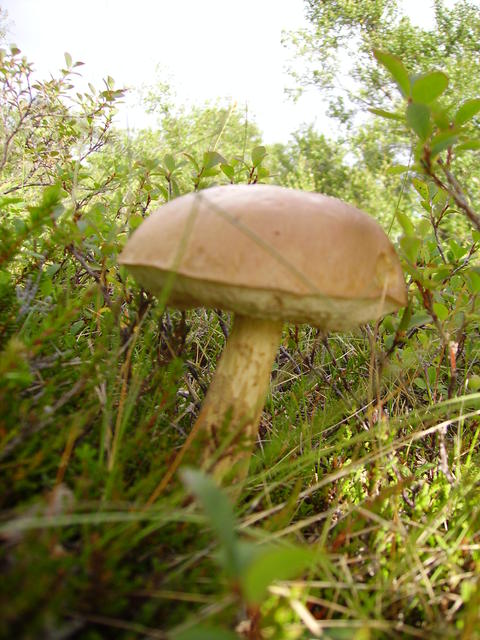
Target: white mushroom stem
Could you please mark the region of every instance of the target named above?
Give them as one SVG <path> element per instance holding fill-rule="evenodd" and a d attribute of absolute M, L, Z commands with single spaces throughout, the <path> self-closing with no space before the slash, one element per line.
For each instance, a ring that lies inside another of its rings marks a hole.
<path fill-rule="evenodd" d="M 283 321 L 260 319 L 235 315 L 233 326 L 194 428 L 204 448 L 202 455 L 204 462 L 203 466 L 212 472 L 217 479 L 221 481 L 227 476 L 231 479 L 242 480 L 246 475 L 252 450 L 256 440 L 261 415 L 268 389 L 273 362 L 280 343 Z"/>

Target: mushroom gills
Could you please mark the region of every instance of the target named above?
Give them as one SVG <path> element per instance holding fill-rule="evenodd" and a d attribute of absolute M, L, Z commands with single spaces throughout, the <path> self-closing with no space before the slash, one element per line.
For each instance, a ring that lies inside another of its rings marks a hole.
<path fill-rule="evenodd" d="M 161 296 L 168 287 L 168 304 L 175 308 L 186 309 L 197 307 L 219 308 L 255 318 L 266 318 L 272 320 L 284 319 L 297 324 L 307 323 L 326 331 L 335 330 L 349 330 L 378 317 L 385 315 L 398 309 L 398 302 L 387 295 L 365 299 L 361 298 L 329 297 L 318 292 L 307 295 L 296 295 L 287 291 L 260 289 L 254 289 L 198 279 L 166 271 L 161 272 L 157 268 L 143 265 L 130 265 L 129 268 L 139 282 L 148 290 Z"/>

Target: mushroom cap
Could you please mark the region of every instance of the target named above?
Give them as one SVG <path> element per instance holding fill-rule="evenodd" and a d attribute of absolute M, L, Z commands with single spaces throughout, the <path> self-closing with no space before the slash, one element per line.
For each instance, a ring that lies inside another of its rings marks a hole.
<path fill-rule="evenodd" d="M 182 309 L 205 306 L 224 309 L 252 317 L 281 319 L 299 323 L 306 322 L 327 330 L 347 329 L 382 316 L 406 304 L 407 296 L 402 270 L 394 248 L 378 223 L 365 213 L 335 198 L 271 185 L 229 185 L 214 187 L 180 197 L 162 206 L 145 220 L 128 241 L 119 259 L 148 291 L 168 295 L 168 304 Z"/>

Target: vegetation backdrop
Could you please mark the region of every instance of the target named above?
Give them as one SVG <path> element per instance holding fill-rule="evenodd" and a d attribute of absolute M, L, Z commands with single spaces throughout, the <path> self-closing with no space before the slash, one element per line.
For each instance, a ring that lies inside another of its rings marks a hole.
<path fill-rule="evenodd" d="M 284 36 L 297 50 L 293 94 L 313 84 L 328 103 L 334 138 L 307 126 L 293 133 L 289 143 L 263 146 L 260 130 L 241 112 L 221 103 L 186 108 L 174 103 L 165 84 L 152 85 L 142 99 L 158 116 L 158 128 L 130 134 L 113 127 L 113 116 L 125 92 L 108 76 L 102 86 L 79 91 L 75 83 L 82 66 L 66 52 L 64 67 L 52 78 L 42 79 L 4 32 L 0 63 L 0 567 L 0 636 L 7 638 L 152 638 L 189 640 L 347 638 L 480 638 L 480 378 L 479 325 L 480 167 L 480 7 L 471 0 L 461 0 L 449 9 L 442 0 L 433 0 L 435 22 L 429 30 L 413 26 L 395 0 L 306 0 L 309 29 Z M 335 195 L 369 212 L 383 225 L 400 254 L 410 294 L 407 308 L 350 334 L 326 335 L 308 326 L 285 326 L 248 478 L 238 496 L 236 487 L 220 488 L 194 468 L 172 476 L 171 468 L 194 423 L 229 329 L 229 314 L 198 309 L 183 313 L 169 309 L 137 286 L 116 259 L 129 234 L 158 206 L 182 194 L 218 184 L 265 182 Z"/>

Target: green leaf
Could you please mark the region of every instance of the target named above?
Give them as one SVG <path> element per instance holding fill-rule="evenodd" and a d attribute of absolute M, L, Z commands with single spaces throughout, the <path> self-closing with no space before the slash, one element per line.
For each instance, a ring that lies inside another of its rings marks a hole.
<path fill-rule="evenodd" d="M 293 578 L 297 576 L 308 567 L 311 566 L 314 559 L 314 554 L 308 550 L 298 547 L 272 547 L 262 551 L 253 561 L 243 576 L 242 582 L 244 595 L 249 602 L 256 603 L 261 602 L 265 595 L 270 584 L 276 580 L 285 580 Z"/>
<path fill-rule="evenodd" d="M 421 200 L 420 204 L 424 210 L 428 213 L 430 213 L 432 208 L 430 202 L 426 200 Z"/>
<path fill-rule="evenodd" d="M 464 124 L 473 118 L 480 110 L 480 98 L 473 99 L 467 100 L 460 106 L 455 115 L 454 120 L 455 124 L 460 126 Z"/>
<path fill-rule="evenodd" d="M 166 154 L 163 159 L 163 162 L 169 173 L 171 173 L 175 170 L 176 166 L 175 160 L 174 156 L 170 154 Z"/>
<path fill-rule="evenodd" d="M 423 238 L 431 231 L 432 227 L 431 223 L 430 221 L 425 219 L 421 219 L 417 224 L 415 228 L 416 235 L 417 235 L 422 238 Z"/>
<path fill-rule="evenodd" d="M 437 155 L 449 147 L 453 146 L 458 140 L 458 136 L 449 131 L 445 131 L 433 137 L 430 142 L 431 156 L 433 157 Z"/>
<path fill-rule="evenodd" d="M 234 177 L 234 169 L 231 165 L 223 163 L 220 166 L 220 167 L 222 171 L 229 179 L 233 179 Z"/>
<path fill-rule="evenodd" d="M 419 327 L 423 325 L 431 323 L 431 319 L 430 315 L 423 311 L 415 313 L 411 316 L 408 328 L 411 329 L 415 327 Z"/>
<path fill-rule="evenodd" d="M 433 203 L 437 209 L 441 209 L 446 205 L 449 198 L 449 195 L 444 191 L 440 189 L 439 189 L 432 198 Z"/>
<path fill-rule="evenodd" d="M 58 272 L 61 267 L 61 264 L 55 263 L 51 263 L 45 270 L 45 272 L 48 277 L 52 277 Z"/>
<path fill-rule="evenodd" d="M 189 469 L 184 469 L 181 474 L 183 482 L 200 503 L 216 536 L 224 548 L 225 568 L 230 575 L 235 576 L 239 574 L 239 561 L 237 552 L 236 521 L 232 506 L 224 492 L 220 489 L 210 477 L 200 471 Z"/>
<path fill-rule="evenodd" d="M 208 151 L 203 154 L 203 167 L 207 170 L 212 168 L 221 163 L 226 164 L 226 160 L 218 153 L 214 151 Z"/>
<path fill-rule="evenodd" d="M 416 103 L 408 104 L 406 112 L 407 122 L 410 127 L 422 140 L 426 140 L 431 133 L 430 110 L 427 105 Z"/>
<path fill-rule="evenodd" d="M 413 236 L 415 232 L 414 226 L 407 215 L 397 210 L 396 216 L 406 236 Z"/>
<path fill-rule="evenodd" d="M 433 303 L 433 309 L 438 318 L 442 321 L 446 320 L 448 318 L 449 312 L 448 308 L 444 305 L 441 303 L 434 302 L 436 303 Z"/>
<path fill-rule="evenodd" d="M 258 167 L 257 172 L 257 176 L 258 180 L 261 180 L 269 176 L 270 175 L 270 171 L 265 167 Z"/>
<path fill-rule="evenodd" d="M 180 194 L 180 189 L 178 184 L 176 180 L 172 178 L 170 183 L 172 188 L 172 190 L 174 197 L 178 197 Z"/>
<path fill-rule="evenodd" d="M 476 294 L 480 293 L 480 274 L 476 271 L 471 269 L 468 273 L 468 279 L 469 289 L 472 293 Z"/>
<path fill-rule="evenodd" d="M 201 177 L 203 178 L 215 176 L 219 174 L 220 173 L 220 169 L 216 167 L 211 167 L 213 168 L 204 169 L 202 172 Z"/>
<path fill-rule="evenodd" d="M 70 68 L 71 68 L 72 64 L 72 59 L 71 55 L 67 52 L 65 52 L 64 55 L 67 67 Z"/>
<path fill-rule="evenodd" d="M 411 167 L 406 165 L 396 165 L 389 167 L 385 172 L 389 175 L 398 175 L 407 172 L 411 169 Z"/>
<path fill-rule="evenodd" d="M 78 334 L 84 326 L 84 321 L 82 320 L 78 320 L 71 325 L 70 330 L 70 334 L 74 335 Z"/>
<path fill-rule="evenodd" d="M 184 152 L 183 153 L 183 154 L 190 162 L 193 165 L 197 172 L 198 173 L 200 169 L 199 165 L 197 161 L 191 154 Z"/>
<path fill-rule="evenodd" d="M 467 150 L 476 150 L 480 149 L 480 140 L 469 140 L 467 141 L 462 143 L 456 146 L 455 151 L 457 152 Z"/>
<path fill-rule="evenodd" d="M 451 118 L 449 113 L 444 109 L 440 108 L 436 105 L 432 110 L 432 117 L 433 121 L 439 129 L 443 131 L 450 130 L 451 124 Z"/>
<path fill-rule="evenodd" d="M 480 388 L 480 375 L 476 374 L 469 376 L 468 381 L 468 388 L 469 390 L 474 392 L 479 390 Z"/>
<path fill-rule="evenodd" d="M 468 251 L 468 248 L 464 247 L 456 242 L 454 239 L 450 239 L 449 244 L 449 246 L 454 256 L 455 260 L 459 261 Z"/>
<path fill-rule="evenodd" d="M 420 180 L 417 178 L 413 178 L 412 183 L 415 189 L 422 199 L 427 200 L 429 200 L 430 195 L 429 192 L 428 185 L 424 182 Z"/>
<path fill-rule="evenodd" d="M 426 390 L 427 388 L 425 381 L 421 378 L 418 377 L 414 379 L 414 385 L 423 390 Z"/>
<path fill-rule="evenodd" d="M 397 113 L 389 112 L 385 110 L 377 108 L 368 108 L 368 112 L 369 111 L 375 115 L 385 118 L 398 121 L 404 121 L 404 117 L 403 114 Z"/>
<path fill-rule="evenodd" d="M 398 85 L 403 96 L 407 98 L 410 94 L 410 82 L 408 73 L 401 60 L 397 57 L 387 52 L 383 52 L 378 49 L 374 50 L 374 55 L 378 62 L 384 66 Z"/>
<path fill-rule="evenodd" d="M 217 627 L 203 626 L 194 625 L 195 627 L 181 633 L 172 635 L 172 640 L 238 640 L 238 635 L 231 631 L 225 629 L 221 629 Z"/>
<path fill-rule="evenodd" d="M 252 150 L 251 155 L 252 163 L 253 167 L 256 167 L 261 164 L 261 163 L 267 154 L 266 148 L 263 146 L 257 146 Z"/>
<path fill-rule="evenodd" d="M 412 98 L 415 102 L 423 103 L 427 104 L 434 101 L 437 98 L 445 91 L 449 83 L 448 77 L 443 72 L 435 71 L 430 73 L 417 77 L 413 83 L 411 92 Z"/>
<path fill-rule="evenodd" d="M 400 333 L 400 332 L 404 332 L 408 329 L 412 315 L 412 308 L 411 304 L 407 304 L 402 314 L 402 316 L 399 323 L 397 331 Z"/>
<path fill-rule="evenodd" d="M 143 222 L 143 218 L 141 214 L 131 214 L 129 217 L 128 221 L 129 227 L 132 231 L 139 227 L 142 222 Z"/>
<path fill-rule="evenodd" d="M 400 245 L 409 261 L 413 264 L 415 263 L 422 244 L 422 242 L 420 238 L 413 236 L 403 236 L 400 240 Z"/>

